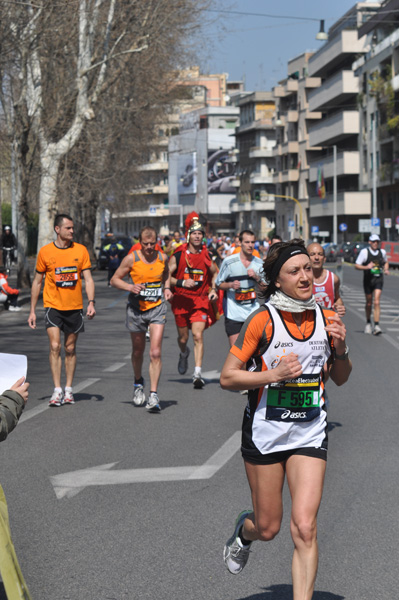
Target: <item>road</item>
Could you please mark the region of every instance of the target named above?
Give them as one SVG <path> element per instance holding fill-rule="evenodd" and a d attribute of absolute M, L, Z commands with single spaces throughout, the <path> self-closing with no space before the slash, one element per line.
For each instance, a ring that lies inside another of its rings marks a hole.
<path fill-rule="evenodd" d="M 129 338 L 124 326 L 125 293 L 107 287 L 105 272 L 95 272 L 98 314 L 79 339 L 75 405 L 47 409 L 52 387 L 49 373 L 47 337 L 43 326 L 32 332 L 27 325 L 28 306 L 19 313 L 1 313 L 2 350 L 28 354 L 29 362 L 30 399 L 21 423 L 1 447 L 2 465 L 0 480 L 8 501 L 12 534 L 21 567 L 34 600 L 285 600 L 291 598 L 290 567 L 292 548 L 289 532 L 289 495 L 285 488 L 285 514 L 280 535 L 270 544 L 255 543 L 246 570 L 236 578 L 228 573 L 221 558 L 224 542 L 230 536 L 237 513 L 252 505 L 239 450 L 239 433 L 246 397 L 220 389 L 217 377 L 229 347 L 221 321 L 206 332 L 204 370 L 208 383 L 204 390 L 193 390 L 190 380 L 191 370 L 183 378 L 177 374 L 177 344 L 173 318 L 169 312 L 164 345 L 164 365 L 159 393 L 163 412 L 153 415 L 131 404 L 132 379 Z M 354 368 L 350 382 L 340 389 L 329 383 L 329 457 L 324 496 L 319 517 L 320 566 L 313 600 L 384 600 L 397 598 L 396 570 L 399 529 L 396 506 L 398 493 L 397 376 L 399 353 L 399 276 L 387 278 L 383 298 L 381 323 L 384 333 L 379 337 L 365 336 L 361 274 L 345 265 L 343 279 L 343 295 L 347 308 L 348 341 Z"/>

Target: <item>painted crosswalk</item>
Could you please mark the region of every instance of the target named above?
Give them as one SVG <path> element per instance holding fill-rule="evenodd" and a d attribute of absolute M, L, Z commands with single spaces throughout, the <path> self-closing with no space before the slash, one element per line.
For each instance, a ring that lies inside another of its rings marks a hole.
<path fill-rule="evenodd" d="M 399 350 L 399 302 L 395 302 L 390 299 L 385 300 L 382 298 L 380 303 L 381 313 L 379 322 L 382 329 L 384 338 Z M 365 299 L 363 291 L 344 284 L 341 289 L 342 297 L 347 310 L 362 319 L 364 323 L 365 317 Z"/>

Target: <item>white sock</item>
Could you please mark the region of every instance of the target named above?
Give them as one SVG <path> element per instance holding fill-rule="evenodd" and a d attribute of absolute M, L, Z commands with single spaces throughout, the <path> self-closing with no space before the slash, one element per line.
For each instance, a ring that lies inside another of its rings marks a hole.
<path fill-rule="evenodd" d="M 73 390 L 73 388 L 71 387 L 67 387 L 66 385 L 65 390 L 65 392 L 72 392 Z"/>
<path fill-rule="evenodd" d="M 201 376 L 201 367 L 197 367 L 196 365 L 194 372 L 194 375 L 199 376 Z"/>
<path fill-rule="evenodd" d="M 58 393 L 62 392 L 62 388 L 60 387 L 55 387 L 54 390 L 54 392 Z"/>

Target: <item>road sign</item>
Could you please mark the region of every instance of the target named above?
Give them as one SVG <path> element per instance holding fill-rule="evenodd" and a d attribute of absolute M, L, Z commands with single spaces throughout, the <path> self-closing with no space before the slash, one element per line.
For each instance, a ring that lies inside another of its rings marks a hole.
<path fill-rule="evenodd" d="M 339 226 L 339 230 L 342 232 L 348 231 L 347 230 L 348 227 L 346 223 L 341 223 Z"/>
<path fill-rule="evenodd" d="M 328 237 L 330 236 L 330 232 L 328 231 L 319 231 L 318 236 L 323 238 Z"/>
<path fill-rule="evenodd" d="M 319 226 L 312 226 L 311 229 L 311 235 L 319 235 Z"/>
<path fill-rule="evenodd" d="M 288 226 L 291 230 L 292 227 L 292 230 L 295 226 L 295 224 L 294 220 L 289 220 L 288 222 Z"/>
<path fill-rule="evenodd" d="M 387 228 L 391 228 L 392 226 L 392 222 L 391 218 L 384 218 L 384 227 Z"/>
<path fill-rule="evenodd" d="M 149 213 L 153 215 L 157 214 L 156 213 L 156 209 L 157 211 L 156 207 L 152 206 L 150 206 L 149 209 Z"/>
<path fill-rule="evenodd" d="M 358 222 L 358 231 L 361 233 L 370 232 L 371 230 L 371 219 L 359 219 Z"/>
<path fill-rule="evenodd" d="M 371 226 L 374 227 L 379 227 L 380 225 L 380 219 L 378 218 L 372 218 L 371 221 Z"/>

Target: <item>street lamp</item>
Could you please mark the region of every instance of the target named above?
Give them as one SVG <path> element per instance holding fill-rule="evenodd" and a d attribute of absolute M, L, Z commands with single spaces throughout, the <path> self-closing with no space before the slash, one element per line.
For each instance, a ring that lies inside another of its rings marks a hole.
<path fill-rule="evenodd" d="M 323 41 L 329 40 L 328 39 L 328 35 L 324 30 L 324 25 L 325 21 L 324 20 L 320 20 L 320 29 L 317 35 L 316 36 L 316 40 Z"/>

